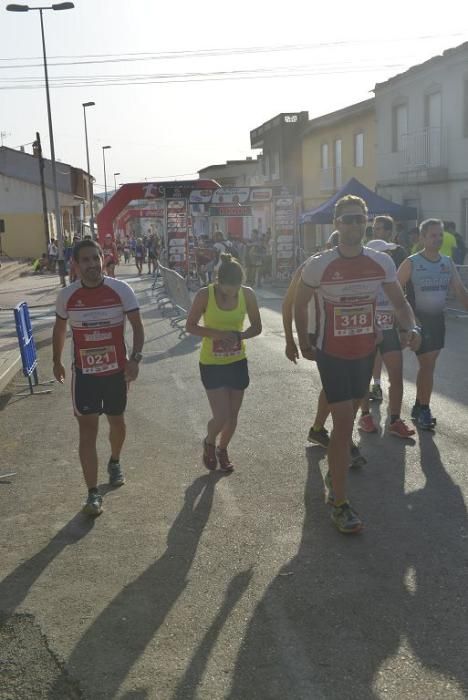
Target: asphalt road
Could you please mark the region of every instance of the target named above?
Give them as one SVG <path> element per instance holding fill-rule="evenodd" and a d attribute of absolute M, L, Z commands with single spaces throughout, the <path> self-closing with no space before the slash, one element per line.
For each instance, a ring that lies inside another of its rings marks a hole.
<path fill-rule="evenodd" d="M 303 360 L 294 368 L 284 357 L 279 298 L 273 291 L 260 293 L 264 333 L 248 343 L 251 380 L 231 450 L 237 469 L 230 477 L 205 473 L 199 453 L 209 409 L 198 376 L 197 340 L 186 336 L 154 307 L 146 278 L 134 283 L 143 304 L 147 341 L 140 377 L 129 393 L 128 437 L 122 461 L 129 481 L 122 489 L 108 492 L 102 468 L 105 513 L 93 523 L 78 513 L 84 495 L 68 386 L 55 388 L 53 395 L 19 400 L 8 393 L 0 398 L 0 473 L 16 470 L 18 474 L 0 485 L 1 524 L 0 608 L 10 624 L 6 641 L 24 633 L 23 643 L 0 645 L 0 687 L 3 672 L 11 698 L 163 700 L 293 700 L 460 699 L 468 697 L 467 618 L 468 531 L 465 501 L 468 495 L 467 451 L 467 374 L 468 320 L 448 321 L 447 345 L 439 364 L 432 409 L 438 420 L 436 434 L 422 433 L 411 445 L 384 434 L 363 436 L 360 443 L 369 465 L 350 474 L 351 500 L 366 521 L 365 533 L 348 539 L 333 530 L 323 496 L 324 452 L 305 441 L 320 387 L 315 367 Z M 405 352 L 405 409 L 408 416 L 414 397 L 415 358 Z M 38 637 L 52 656 L 50 669 L 39 663 Z M 19 682 L 12 683 L 18 667 L 35 693 L 24 695 Z M 100 437 L 101 465 L 109 458 L 104 425 Z M 41 349 L 41 376 L 47 375 L 51 349 Z M 27 618 L 36 634 L 20 631 Z"/>

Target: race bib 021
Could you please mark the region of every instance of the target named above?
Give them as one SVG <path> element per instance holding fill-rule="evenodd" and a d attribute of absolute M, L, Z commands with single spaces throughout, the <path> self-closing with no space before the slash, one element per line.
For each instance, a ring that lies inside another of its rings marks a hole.
<path fill-rule="evenodd" d="M 374 330 L 373 315 L 373 304 L 366 304 L 352 307 L 335 307 L 334 312 L 334 333 L 335 337 L 341 337 L 373 334 Z"/>
<path fill-rule="evenodd" d="M 82 349 L 80 350 L 81 366 L 83 374 L 97 374 L 106 373 L 118 369 L 117 355 L 115 346 L 106 346 Z"/>

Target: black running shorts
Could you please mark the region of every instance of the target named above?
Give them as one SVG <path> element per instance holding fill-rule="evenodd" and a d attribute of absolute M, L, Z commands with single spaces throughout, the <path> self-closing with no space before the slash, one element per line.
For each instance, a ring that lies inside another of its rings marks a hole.
<path fill-rule="evenodd" d="M 127 385 L 123 372 L 101 376 L 83 374 L 80 369 L 74 368 L 72 379 L 72 396 L 75 416 L 96 414 L 121 415 L 125 411 L 127 399 Z"/>
<path fill-rule="evenodd" d="M 383 355 L 388 352 L 401 351 L 401 344 L 399 335 L 398 331 L 394 328 L 386 330 L 382 331 L 383 338 L 381 343 L 377 346 L 382 356 Z"/>
<path fill-rule="evenodd" d="M 238 390 L 245 390 L 249 385 L 249 376 L 247 359 L 243 359 L 226 365 L 218 365 L 200 364 L 200 374 L 203 385 L 206 390 L 210 390 L 222 388 L 228 388 Z"/>
<path fill-rule="evenodd" d="M 375 357 L 375 353 L 359 359 L 342 359 L 327 354 L 317 349 L 316 359 L 325 395 L 329 404 L 345 401 L 362 399 L 368 391 Z"/>
<path fill-rule="evenodd" d="M 415 315 L 421 326 L 422 342 L 420 348 L 416 353 L 418 355 L 443 349 L 445 342 L 445 317 L 443 313 L 439 314 L 425 314 L 415 310 Z"/>

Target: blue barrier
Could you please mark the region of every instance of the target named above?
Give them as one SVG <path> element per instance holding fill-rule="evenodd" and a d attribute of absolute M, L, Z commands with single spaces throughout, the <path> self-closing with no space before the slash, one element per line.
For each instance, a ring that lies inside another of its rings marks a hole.
<path fill-rule="evenodd" d="M 36 348 L 33 335 L 31 321 L 28 306 L 26 302 L 22 302 L 14 308 L 14 313 L 18 340 L 22 363 L 24 376 L 28 378 L 30 394 L 34 394 L 33 384 L 30 376 L 34 378 L 34 387 L 39 385 L 37 369 L 38 362 Z M 35 392 L 40 394 L 50 393 L 50 390 Z M 45 382 L 50 384 L 51 382 Z"/>
<path fill-rule="evenodd" d="M 17 334 L 23 367 L 23 373 L 25 377 L 29 377 L 37 369 L 37 354 L 32 329 L 28 306 L 26 302 L 22 302 L 15 307 L 14 311 Z"/>

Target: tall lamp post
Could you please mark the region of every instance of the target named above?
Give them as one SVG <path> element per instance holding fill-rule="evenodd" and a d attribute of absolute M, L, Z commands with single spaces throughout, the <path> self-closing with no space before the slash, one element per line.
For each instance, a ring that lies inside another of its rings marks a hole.
<path fill-rule="evenodd" d="M 107 185 L 106 172 L 105 154 L 105 150 L 109 149 L 112 147 L 108 145 L 102 147 L 103 159 L 104 176 L 105 194 L 105 203 L 107 203 L 108 199 Z"/>
<path fill-rule="evenodd" d="M 13 12 L 18 12 L 39 11 L 40 18 L 44 68 L 49 134 L 51 157 L 52 177 L 57 234 L 58 250 L 58 270 L 62 285 L 66 286 L 65 275 L 66 271 L 64 257 L 64 241 L 61 214 L 59 202 L 57 183 L 57 177 L 53 131 L 50 100 L 48 73 L 46 50 L 43 17 L 43 11 L 48 10 L 60 11 L 74 8 L 74 2 L 64 2 L 45 7 L 31 7 L 27 5 L 19 4 L 8 4 L 5 10 Z"/>
<path fill-rule="evenodd" d="M 94 222 L 93 189 L 92 180 L 90 170 L 89 152 L 88 141 L 87 125 L 86 114 L 86 108 L 93 106 L 95 106 L 95 102 L 91 101 L 90 102 L 82 103 L 83 109 L 84 120 L 85 138 L 86 152 L 88 180 L 88 187 L 90 202 L 90 212 L 91 234 L 94 239 Z"/>
<path fill-rule="evenodd" d="M 120 172 L 115 172 L 117 173 L 113 173 L 114 179 L 114 193 L 117 190 L 116 177 L 117 176 L 121 174 Z"/>

